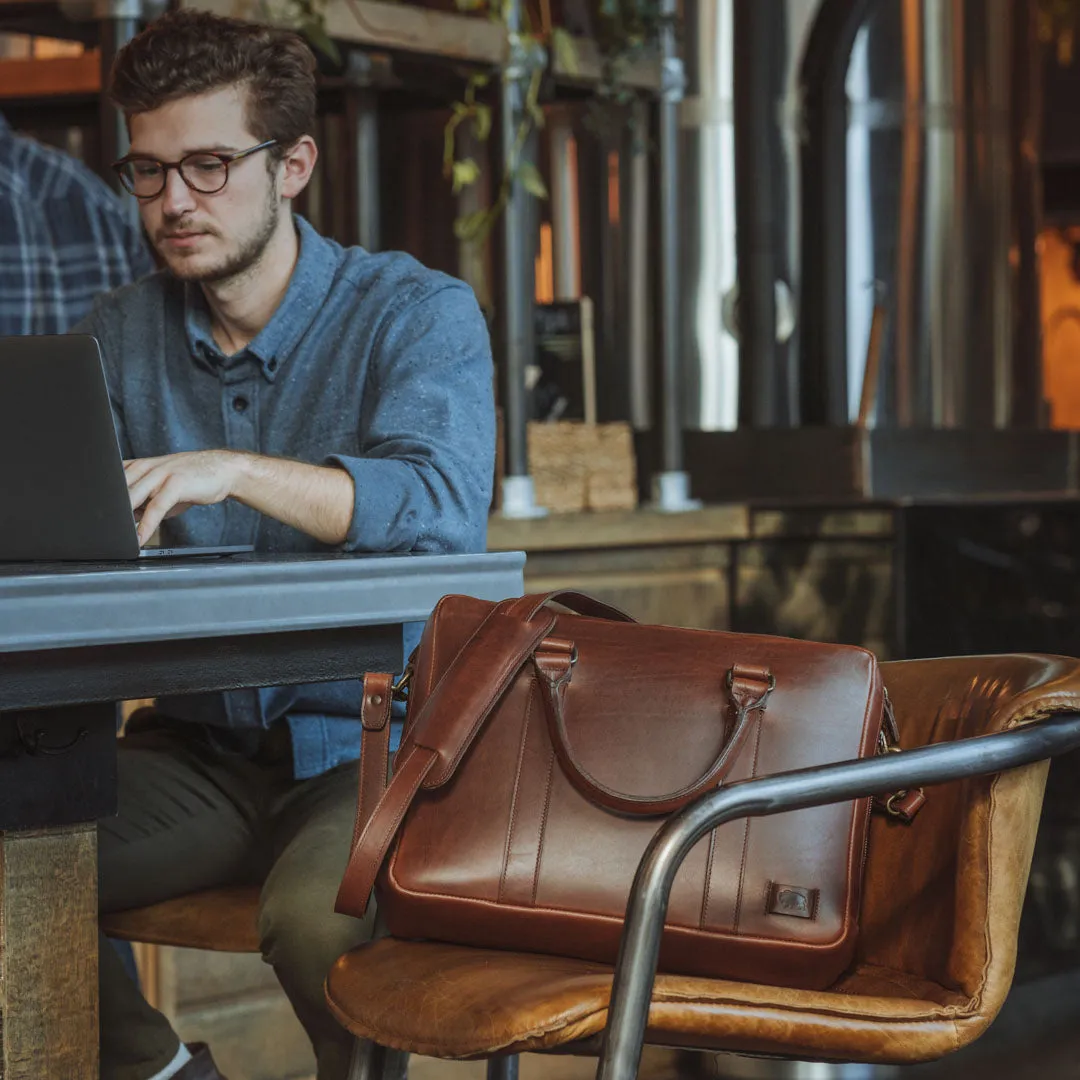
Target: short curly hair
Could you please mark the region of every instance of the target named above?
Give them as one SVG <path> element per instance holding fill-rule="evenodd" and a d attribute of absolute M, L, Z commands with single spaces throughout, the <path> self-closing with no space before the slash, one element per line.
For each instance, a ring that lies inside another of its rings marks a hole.
<path fill-rule="evenodd" d="M 190 9 L 181 9 L 156 19 L 119 51 L 112 68 L 110 96 L 127 118 L 154 110 L 172 101 L 238 84 L 247 88 L 247 122 L 257 141 L 277 140 L 279 154 L 313 130 L 316 106 L 315 57 L 299 35 L 291 31 Z"/>

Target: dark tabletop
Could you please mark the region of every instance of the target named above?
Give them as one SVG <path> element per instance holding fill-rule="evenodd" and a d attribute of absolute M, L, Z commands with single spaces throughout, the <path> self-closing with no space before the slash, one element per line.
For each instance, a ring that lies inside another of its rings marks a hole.
<path fill-rule="evenodd" d="M 215 558 L 185 558 L 118 563 L 0 564 L 0 654 L 143 642 L 397 624 L 424 620 L 442 595 L 458 592 L 493 600 L 521 594 L 524 554 L 514 552 L 470 555 L 280 555 L 246 554 Z"/>

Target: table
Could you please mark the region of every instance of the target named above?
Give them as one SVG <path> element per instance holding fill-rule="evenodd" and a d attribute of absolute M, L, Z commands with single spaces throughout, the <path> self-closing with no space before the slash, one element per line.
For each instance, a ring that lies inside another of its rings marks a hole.
<path fill-rule="evenodd" d="M 0 1076 L 10 1080 L 89 1080 L 97 1076 L 96 820 L 116 810 L 116 700 L 257 686 L 356 678 L 369 670 L 400 670 L 403 665 L 401 624 L 425 619 L 441 595 L 457 592 L 493 600 L 521 594 L 524 554 L 510 553 L 451 556 L 244 555 L 212 559 L 145 560 L 128 564 L 0 564 Z"/>

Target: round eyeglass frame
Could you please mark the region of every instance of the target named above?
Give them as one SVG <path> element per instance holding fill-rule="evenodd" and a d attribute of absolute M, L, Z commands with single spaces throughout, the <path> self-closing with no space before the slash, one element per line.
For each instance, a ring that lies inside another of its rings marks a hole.
<path fill-rule="evenodd" d="M 139 200 L 148 200 L 156 198 L 163 193 L 167 184 L 168 173 L 170 169 L 175 169 L 187 187 L 191 190 L 201 194 L 216 194 L 226 187 L 229 177 L 229 165 L 276 145 L 279 140 L 271 139 L 248 148 L 236 152 L 195 151 L 174 162 L 167 162 L 142 154 L 129 154 L 113 163 L 111 167 L 117 175 L 126 191 Z M 200 187 L 192 181 L 184 171 L 184 164 L 194 158 L 205 158 L 212 157 L 221 162 L 224 167 L 224 172 L 221 184 L 213 188 Z M 138 161 L 153 162 L 162 168 L 159 188 L 153 193 L 141 193 L 136 192 L 125 171 L 125 166 Z"/>

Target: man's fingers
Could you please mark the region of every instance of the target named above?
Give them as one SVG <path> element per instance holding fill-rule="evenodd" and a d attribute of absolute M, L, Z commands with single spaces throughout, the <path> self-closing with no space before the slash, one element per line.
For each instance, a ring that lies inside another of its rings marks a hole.
<path fill-rule="evenodd" d="M 159 457 L 152 458 L 130 459 L 124 461 L 125 478 L 129 487 L 155 468 L 162 462 L 163 458 Z"/>
<path fill-rule="evenodd" d="M 160 489 L 168 482 L 170 475 L 166 467 L 160 466 L 147 472 L 134 482 L 129 477 L 129 497 L 133 511 L 138 509 Z"/>
<path fill-rule="evenodd" d="M 166 481 L 143 508 L 141 517 L 137 529 L 139 545 L 144 546 L 152 537 L 164 519 L 177 504 L 179 491 L 178 486 L 171 479 Z"/>

